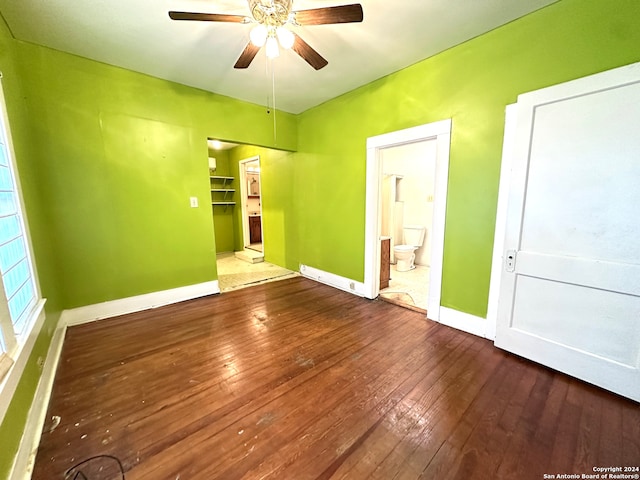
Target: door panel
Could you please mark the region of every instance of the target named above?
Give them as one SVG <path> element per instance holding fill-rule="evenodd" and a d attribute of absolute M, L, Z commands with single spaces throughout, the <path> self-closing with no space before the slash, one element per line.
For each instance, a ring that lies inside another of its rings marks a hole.
<path fill-rule="evenodd" d="M 563 99 L 535 107 L 528 176 L 523 226 L 522 249 L 550 253 L 625 262 L 640 263 L 640 243 L 637 238 L 637 223 L 632 220 L 639 218 L 640 188 L 638 181 L 640 168 L 640 84 L 622 86 L 573 98 Z"/>
<path fill-rule="evenodd" d="M 520 275 L 514 301 L 512 328 L 547 340 L 566 347 L 614 361 L 632 367 L 636 364 L 639 352 L 638 347 L 640 340 L 640 325 L 637 319 L 632 322 L 626 321 L 629 309 L 640 311 L 640 298 L 598 289 Z"/>
<path fill-rule="evenodd" d="M 496 344 L 500 347 L 634 399 L 640 399 L 640 218 L 640 63 L 520 96 L 510 186 L 505 241 L 506 259 L 501 281 Z"/>

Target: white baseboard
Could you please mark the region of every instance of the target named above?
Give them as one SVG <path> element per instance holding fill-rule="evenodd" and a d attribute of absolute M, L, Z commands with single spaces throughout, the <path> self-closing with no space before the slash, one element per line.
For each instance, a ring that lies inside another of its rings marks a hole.
<path fill-rule="evenodd" d="M 485 338 L 487 333 L 487 319 L 476 316 L 445 307 L 440 306 L 436 311 L 430 313 L 434 314 L 435 318 L 428 314 L 428 318 L 439 322 L 450 327 Z M 305 277 L 359 296 L 365 297 L 365 287 L 364 283 L 355 281 L 305 265 L 300 265 L 300 273 Z"/>
<path fill-rule="evenodd" d="M 33 469 L 37 451 L 40 441 L 51 394 L 56 371 L 61 353 L 67 327 L 60 321 L 54 333 L 43 367 L 42 374 L 40 378 L 32 405 L 30 409 L 18 452 L 14 460 L 14 464 L 10 476 L 10 480 L 30 480 Z"/>
<path fill-rule="evenodd" d="M 471 334 L 486 338 L 487 328 L 487 320 L 483 318 L 446 307 L 441 306 L 439 312 L 439 322 L 443 324 Z"/>
<path fill-rule="evenodd" d="M 339 289 L 362 297 L 365 297 L 365 287 L 364 283 L 355 281 L 344 277 L 327 272 L 305 265 L 300 265 L 300 272 L 302 276 Z"/>
<path fill-rule="evenodd" d="M 17 454 L 11 471 L 10 480 L 30 480 L 43 428 L 57 368 L 61 353 L 67 326 L 77 325 L 124 314 L 145 310 L 221 292 L 217 280 L 209 282 L 131 297 L 62 311 L 61 315 L 47 354 L 32 406 L 29 412 L 19 450 Z"/>
<path fill-rule="evenodd" d="M 220 293 L 218 280 L 162 291 L 145 294 L 72 309 L 64 310 L 62 314 L 64 325 L 70 326 L 83 324 L 98 320 L 140 311 L 159 307 L 208 295 Z"/>

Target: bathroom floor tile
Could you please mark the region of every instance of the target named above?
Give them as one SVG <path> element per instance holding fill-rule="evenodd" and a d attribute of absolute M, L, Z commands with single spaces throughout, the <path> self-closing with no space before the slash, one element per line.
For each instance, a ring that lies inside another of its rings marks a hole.
<path fill-rule="evenodd" d="M 428 296 L 430 268 L 427 266 L 416 265 L 415 269 L 405 272 L 398 272 L 395 265 L 391 265 L 391 279 L 389 283 L 389 287 L 380 291 L 380 293 L 383 297 L 392 298 L 397 301 L 426 310 Z"/>

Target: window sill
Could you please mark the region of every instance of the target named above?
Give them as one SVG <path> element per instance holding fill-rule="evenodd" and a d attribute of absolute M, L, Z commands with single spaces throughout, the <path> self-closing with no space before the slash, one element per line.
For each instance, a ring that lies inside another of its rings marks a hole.
<path fill-rule="evenodd" d="M 5 376 L 0 383 L 0 424 L 1 424 L 23 373 L 34 345 L 41 331 L 45 318 L 44 306 L 47 299 L 40 299 L 33 309 L 31 313 L 29 322 L 30 326 L 27 330 L 29 333 L 22 338 L 18 346 L 10 356 L 15 361 Z"/>

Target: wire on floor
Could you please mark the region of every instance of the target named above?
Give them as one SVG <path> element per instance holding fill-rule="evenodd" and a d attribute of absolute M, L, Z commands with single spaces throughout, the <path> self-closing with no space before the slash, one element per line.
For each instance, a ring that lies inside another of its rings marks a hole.
<path fill-rule="evenodd" d="M 65 473 L 64 480 L 117 480 L 117 476 L 113 476 L 114 472 L 121 480 L 125 480 L 125 476 L 123 464 L 117 457 L 110 455 L 97 455 L 80 462 L 69 469 Z"/>

